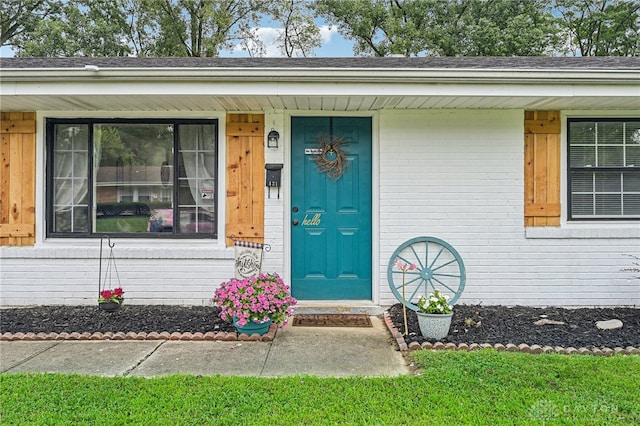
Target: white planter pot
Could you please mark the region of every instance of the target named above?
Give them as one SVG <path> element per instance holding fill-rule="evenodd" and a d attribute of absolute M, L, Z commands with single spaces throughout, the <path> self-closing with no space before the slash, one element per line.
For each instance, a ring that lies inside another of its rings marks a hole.
<path fill-rule="evenodd" d="M 452 319 L 453 313 L 447 314 L 428 314 L 416 312 L 421 333 L 426 338 L 439 340 L 444 338 L 448 335 Z"/>

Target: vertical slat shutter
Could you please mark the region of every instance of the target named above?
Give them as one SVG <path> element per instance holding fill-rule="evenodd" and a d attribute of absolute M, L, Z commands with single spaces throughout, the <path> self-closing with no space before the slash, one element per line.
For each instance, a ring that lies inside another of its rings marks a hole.
<path fill-rule="evenodd" d="M 226 124 L 226 183 L 227 187 L 226 196 L 226 241 L 227 247 L 233 245 L 233 238 L 260 243 L 264 242 L 264 139 L 264 114 L 228 114 Z"/>
<path fill-rule="evenodd" d="M 525 132 L 525 174 L 524 178 L 525 184 L 525 226 L 560 226 L 560 202 L 560 140 L 561 124 L 559 111 L 526 111 L 524 124 Z"/>
<path fill-rule="evenodd" d="M 33 245 L 35 241 L 35 152 L 36 114 L 32 112 L 1 112 L 0 117 L 1 124 L 0 139 L 0 245 Z"/>

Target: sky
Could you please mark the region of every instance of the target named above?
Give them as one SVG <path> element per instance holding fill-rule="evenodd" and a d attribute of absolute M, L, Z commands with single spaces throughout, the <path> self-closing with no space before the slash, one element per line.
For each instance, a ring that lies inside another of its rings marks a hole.
<path fill-rule="evenodd" d="M 315 53 L 317 57 L 348 57 L 353 56 L 353 42 L 347 40 L 338 33 L 336 27 L 332 27 L 319 22 L 320 33 L 322 42 L 321 47 L 316 49 Z M 277 36 L 278 28 L 269 25 L 269 22 L 264 22 L 262 27 L 258 28 L 258 33 L 266 47 L 266 57 L 277 57 L 282 56 L 275 42 Z M 247 56 L 249 55 L 238 46 L 235 50 L 221 52 L 221 56 L 227 56 L 238 57 Z"/>
<path fill-rule="evenodd" d="M 326 25 L 320 24 L 320 28 L 322 43 L 321 47 L 315 50 L 315 56 L 320 57 L 349 57 L 354 56 L 353 51 L 353 42 L 347 40 L 339 34 L 336 28 Z M 263 26 L 257 30 L 266 47 L 266 57 L 277 57 L 282 56 L 274 42 L 277 34 L 277 28 L 269 25 L 266 21 Z M 248 57 L 248 53 L 244 51 L 238 46 L 233 50 L 221 51 L 220 57 Z M 11 48 L 3 45 L 0 49 L 0 57 L 12 57 L 14 54 Z"/>

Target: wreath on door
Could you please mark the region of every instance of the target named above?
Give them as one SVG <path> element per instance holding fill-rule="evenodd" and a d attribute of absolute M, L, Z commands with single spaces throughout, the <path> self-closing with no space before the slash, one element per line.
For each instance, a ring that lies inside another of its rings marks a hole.
<path fill-rule="evenodd" d="M 319 146 L 320 152 L 316 158 L 314 158 L 319 170 L 327 174 L 331 179 L 336 180 L 340 178 L 349 164 L 346 158 L 346 152 L 343 146 L 346 145 L 343 138 L 339 138 L 331 140 L 323 136 L 319 141 Z"/>

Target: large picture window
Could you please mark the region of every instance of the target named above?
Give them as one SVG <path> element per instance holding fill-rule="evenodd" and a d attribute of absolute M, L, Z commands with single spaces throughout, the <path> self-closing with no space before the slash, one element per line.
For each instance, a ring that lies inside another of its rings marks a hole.
<path fill-rule="evenodd" d="M 568 123 L 569 197 L 569 219 L 640 219 L 640 119 L 570 119 Z"/>
<path fill-rule="evenodd" d="M 141 237 L 216 237 L 217 221 L 217 120 L 111 120 L 85 119 L 71 120 L 51 119 L 47 121 L 47 198 L 48 236 L 80 236 L 101 234 Z"/>

